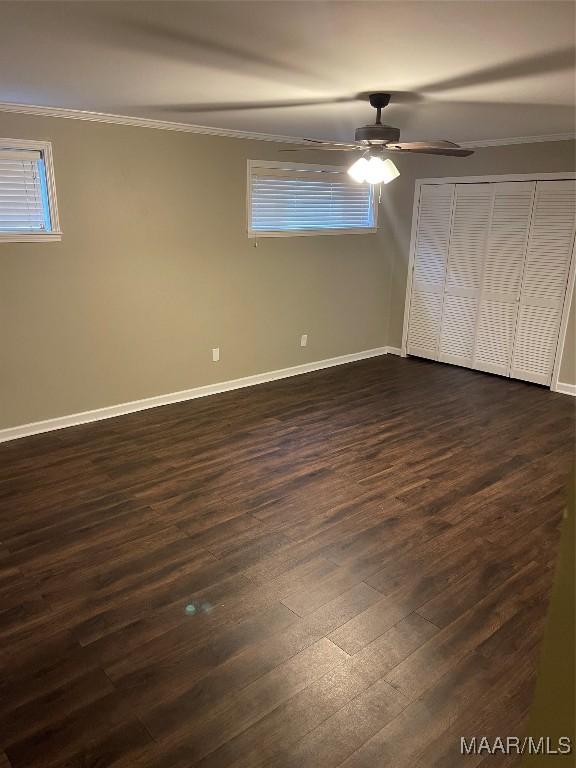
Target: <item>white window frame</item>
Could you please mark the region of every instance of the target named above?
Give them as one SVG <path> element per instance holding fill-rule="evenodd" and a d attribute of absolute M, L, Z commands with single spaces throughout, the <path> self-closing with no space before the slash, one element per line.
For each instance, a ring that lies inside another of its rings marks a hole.
<path fill-rule="evenodd" d="M 5 242 L 13 243 L 18 242 L 53 242 L 62 240 L 62 233 L 59 220 L 52 150 L 51 142 L 46 141 L 0 138 L 0 149 L 7 149 L 39 151 L 43 158 L 46 177 L 46 188 L 51 226 L 51 232 L 23 233 L 0 232 L 0 243 Z"/>
<path fill-rule="evenodd" d="M 348 169 L 344 166 L 311 164 L 276 161 L 247 160 L 247 167 L 246 208 L 247 216 L 246 222 L 248 238 L 281 237 L 335 235 L 353 234 L 358 235 L 377 233 L 378 215 L 378 196 L 375 192 L 375 188 L 372 189 L 372 210 L 374 227 L 338 229 L 294 230 L 259 231 L 251 228 L 252 215 L 251 198 L 251 190 L 252 170 L 263 168 L 292 171 L 311 171 L 343 174 Z"/>

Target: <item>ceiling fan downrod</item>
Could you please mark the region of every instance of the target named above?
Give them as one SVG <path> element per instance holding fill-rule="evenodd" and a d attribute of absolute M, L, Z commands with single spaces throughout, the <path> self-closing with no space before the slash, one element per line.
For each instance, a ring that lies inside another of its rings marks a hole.
<path fill-rule="evenodd" d="M 369 101 L 372 107 L 376 108 L 377 111 L 375 125 L 381 125 L 381 113 L 382 109 L 386 107 L 389 103 L 391 98 L 391 94 L 382 92 L 378 92 L 369 95 Z"/>

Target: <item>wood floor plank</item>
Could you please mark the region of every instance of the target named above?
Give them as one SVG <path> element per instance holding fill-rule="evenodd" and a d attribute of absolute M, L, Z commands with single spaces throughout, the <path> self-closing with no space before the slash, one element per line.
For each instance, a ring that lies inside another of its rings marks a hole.
<path fill-rule="evenodd" d="M 411 700 L 416 698 L 447 670 L 460 657 L 477 647 L 484 640 L 488 638 L 509 618 L 529 604 L 531 600 L 540 598 L 549 592 L 551 581 L 548 574 L 540 574 L 538 563 L 531 563 L 495 589 L 472 609 L 440 632 L 408 659 L 397 666 L 387 677 L 389 682 Z"/>
<path fill-rule="evenodd" d="M 419 698 L 415 700 L 342 763 L 344 768 L 371 768 L 376 765 L 403 768 L 429 768 L 439 743 L 445 746 L 444 765 L 459 768 L 463 765 L 459 738 L 454 742 L 447 743 L 452 726 L 465 712 L 468 718 L 467 725 L 475 731 L 483 726 L 484 707 L 489 706 L 494 716 L 489 727 L 499 727 L 501 733 L 515 734 L 518 724 L 515 715 L 496 718 L 501 714 L 494 701 L 505 702 L 518 691 L 518 681 L 521 677 L 521 684 L 530 678 L 530 667 L 537 662 L 534 651 L 539 623 L 534 624 L 532 611 L 522 616 L 520 621 L 509 621 L 490 638 L 489 642 L 499 646 L 505 652 L 486 657 L 475 650 L 462 657 L 430 688 Z M 523 660 L 523 669 L 517 670 L 510 666 L 511 658 L 516 658 L 516 652 Z M 521 635 L 512 635 L 512 625 Z M 529 694 L 529 688 L 522 688 L 525 696 Z"/>
<path fill-rule="evenodd" d="M 220 669 L 229 660 L 236 658 L 256 641 L 287 629 L 297 621 L 297 617 L 282 605 L 276 605 L 252 618 L 219 634 L 214 633 L 206 643 L 197 645 L 193 620 L 162 636 L 159 640 L 140 647 L 136 658 L 121 660 L 110 666 L 105 666 L 105 671 L 132 706 L 139 711 L 148 707 L 157 706 L 166 700 L 170 700 L 198 685 L 216 669 Z M 204 687 L 210 687 L 209 679 Z"/>
<path fill-rule="evenodd" d="M 276 754 L 267 764 L 276 768 L 292 768 L 299 766 L 314 768 L 319 765 L 331 768 L 338 765 L 407 706 L 407 701 L 384 680 L 380 679 L 350 701 L 336 713 L 289 748 Z"/>
<path fill-rule="evenodd" d="M 139 759 L 152 753 L 157 746 L 143 725 L 137 719 L 111 728 L 100 736 L 92 737 L 86 747 L 77 751 L 62 762 L 56 764 L 53 768 L 96 768 L 117 765 L 119 761 L 126 761 L 126 765 L 135 765 Z"/>
<path fill-rule="evenodd" d="M 76 710 L 93 702 L 98 701 L 114 691 L 114 686 L 102 670 L 95 669 L 64 683 L 60 688 L 53 688 L 46 694 L 42 696 L 37 696 L 32 700 L 15 708 L 0 718 L 0 730 L 3 734 L 8 746 L 37 731 L 40 723 L 47 731 L 52 723 L 72 714 Z"/>
<path fill-rule="evenodd" d="M 534 385 L 421 360 L 387 356 L 0 445 L 0 767 L 5 768 L 301 768 L 461 768 L 458 735 L 519 733 L 525 727 L 554 570 L 566 485 L 575 448 L 574 400 Z"/>
<path fill-rule="evenodd" d="M 358 652 L 362 647 L 377 637 L 420 606 L 442 592 L 452 584 L 457 583 L 477 564 L 481 554 L 477 552 L 477 542 L 465 542 L 462 546 L 454 550 L 447 556 L 438 561 L 433 558 L 418 572 L 413 572 L 405 578 L 399 588 L 372 605 L 332 633 L 330 637 L 335 643 L 351 654 Z"/>
<path fill-rule="evenodd" d="M 144 723 L 156 740 L 179 744 L 180 750 L 185 750 L 191 762 L 196 761 L 247 728 L 281 703 L 322 676 L 345 657 L 345 653 L 326 638 L 322 638 L 240 690 L 233 696 L 227 696 L 217 702 L 213 706 L 200 711 L 181 706 L 181 700 L 174 706 L 152 711 L 143 717 Z"/>
<path fill-rule="evenodd" d="M 325 675 L 273 710 L 250 727 L 201 760 L 199 764 L 203 768 L 221 768 L 232 765 L 236 768 L 255 768 L 266 765 L 280 753 L 289 754 L 296 743 L 379 680 L 400 661 L 411 653 L 438 630 L 428 622 L 413 614 L 354 657 L 346 657 Z"/>

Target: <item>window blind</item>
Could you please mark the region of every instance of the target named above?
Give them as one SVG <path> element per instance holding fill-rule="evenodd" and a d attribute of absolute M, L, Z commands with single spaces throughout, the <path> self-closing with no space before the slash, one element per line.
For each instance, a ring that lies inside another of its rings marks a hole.
<path fill-rule="evenodd" d="M 250 180 L 250 230 L 252 234 L 264 233 L 303 233 L 329 231 L 372 231 L 376 227 L 372 186 L 356 184 L 342 171 L 317 171 L 277 168 L 252 168 Z"/>
<path fill-rule="evenodd" d="M 44 164 L 41 152 L 28 150 L 10 149 L 0 149 L 0 233 L 35 233 L 50 232 L 51 228 Z"/>

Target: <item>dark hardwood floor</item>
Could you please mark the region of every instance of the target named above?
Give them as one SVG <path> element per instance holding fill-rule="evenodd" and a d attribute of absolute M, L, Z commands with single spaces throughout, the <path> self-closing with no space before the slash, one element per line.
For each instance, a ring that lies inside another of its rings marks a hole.
<path fill-rule="evenodd" d="M 0 445 L 0 768 L 116 768 L 257 768 L 415 768 L 514 765 L 491 756 L 461 757 L 460 736 L 521 734 L 526 721 L 554 569 L 565 490 L 574 444 L 574 400 L 536 386 L 435 363 L 389 356 Z"/>

